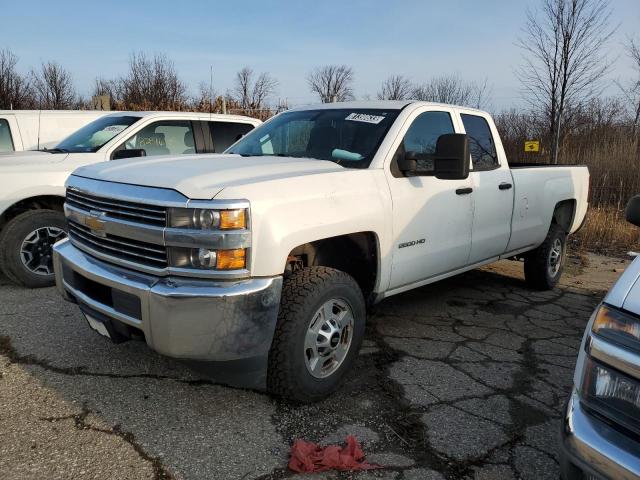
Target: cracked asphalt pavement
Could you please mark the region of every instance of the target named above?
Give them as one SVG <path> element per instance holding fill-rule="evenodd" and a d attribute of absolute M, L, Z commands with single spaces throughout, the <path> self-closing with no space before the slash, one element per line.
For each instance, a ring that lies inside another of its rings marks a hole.
<path fill-rule="evenodd" d="M 626 261 L 589 255 L 583 265 L 571 259 L 561 285 L 551 292 L 534 292 L 524 286 L 521 263 L 505 261 L 385 300 L 369 317 L 365 343 L 356 365 L 339 392 L 321 403 L 301 407 L 272 399 L 265 394 L 218 385 L 176 361 L 159 356 L 138 341 L 115 345 L 91 331 L 75 306 L 64 302 L 53 289 L 25 290 L 0 279 L 0 471 L 3 479 L 55 478 L 184 479 L 380 478 L 389 479 L 558 479 L 557 439 L 562 406 L 570 389 L 577 350 L 591 312 L 626 265 Z M 362 441 L 369 460 L 386 468 L 367 472 L 294 475 L 286 469 L 289 448 L 295 438 L 340 444 L 348 433 Z"/>

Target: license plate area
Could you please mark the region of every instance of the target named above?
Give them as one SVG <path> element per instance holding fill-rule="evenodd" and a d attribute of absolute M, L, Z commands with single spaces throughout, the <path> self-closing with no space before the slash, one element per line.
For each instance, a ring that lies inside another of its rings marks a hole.
<path fill-rule="evenodd" d="M 85 317 L 90 327 L 95 331 L 101 335 L 110 339 L 112 338 L 108 331 L 105 324 L 99 320 L 96 319 L 89 315 L 85 314 Z"/>

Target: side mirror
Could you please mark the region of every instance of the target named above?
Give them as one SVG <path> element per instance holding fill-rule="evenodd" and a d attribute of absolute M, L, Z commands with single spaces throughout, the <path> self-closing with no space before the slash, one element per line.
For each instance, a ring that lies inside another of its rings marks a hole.
<path fill-rule="evenodd" d="M 143 149 L 123 149 L 115 151 L 111 158 L 115 160 L 120 159 L 139 157 L 145 157 L 147 152 Z"/>
<path fill-rule="evenodd" d="M 628 203 L 625 212 L 626 220 L 630 223 L 636 226 L 640 227 L 640 195 L 635 195 L 637 196 L 632 197 Z"/>
<path fill-rule="evenodd" d="M 468 138 L 466 134 L 444 134 L 437 138 L 434 166 L 434 173 L 436 177 L 440 179 L 459 180 L 466 179 L 469 174 L 469 168 L 470 154 Z"/>
<path fill-rule="evenodd" d="M 398 160 L 398 167 L 401 172 L 406 176 L 415 176 L 417 169 L 417 156 L 416 152 L 409 151 L 405 153 L 404 157 Z"/>

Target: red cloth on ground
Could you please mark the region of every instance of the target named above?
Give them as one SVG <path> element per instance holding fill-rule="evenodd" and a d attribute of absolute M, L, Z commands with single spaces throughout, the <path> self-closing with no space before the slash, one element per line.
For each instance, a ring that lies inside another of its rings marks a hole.
<path fill-rule="evenodd" d="M 346 436 L 346 445 L 343 447 L 333 445 L 322 447 L 312 442 L 308 442 L 300 439 L 295 440 L 291 450 L 289 465 L 289 469 L 295 472 L 321 472 L 329 470 L 353 471 L 383 468 L 377 465 L 370 464 L 365 460 L 365 456 L 359 443 L 353 435 Z"/>

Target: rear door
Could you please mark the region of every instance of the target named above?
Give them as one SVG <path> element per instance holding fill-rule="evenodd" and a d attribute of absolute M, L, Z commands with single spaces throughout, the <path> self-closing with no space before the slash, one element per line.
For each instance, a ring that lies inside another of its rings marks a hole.
<path fill-rule="evenodd" d="M 489 116 L 475 111 L 460 111 L 461 122 L 469 139 L 472 161 L 470 175 L 473 191 L 472 195 L 473 211 L 472 244 L 468 264 L 473 264 L 504 254 L 510 237 L 514 190 L 512 177 L 501 145 L 496 143 L 499 139 L 498 134 Z"/>

